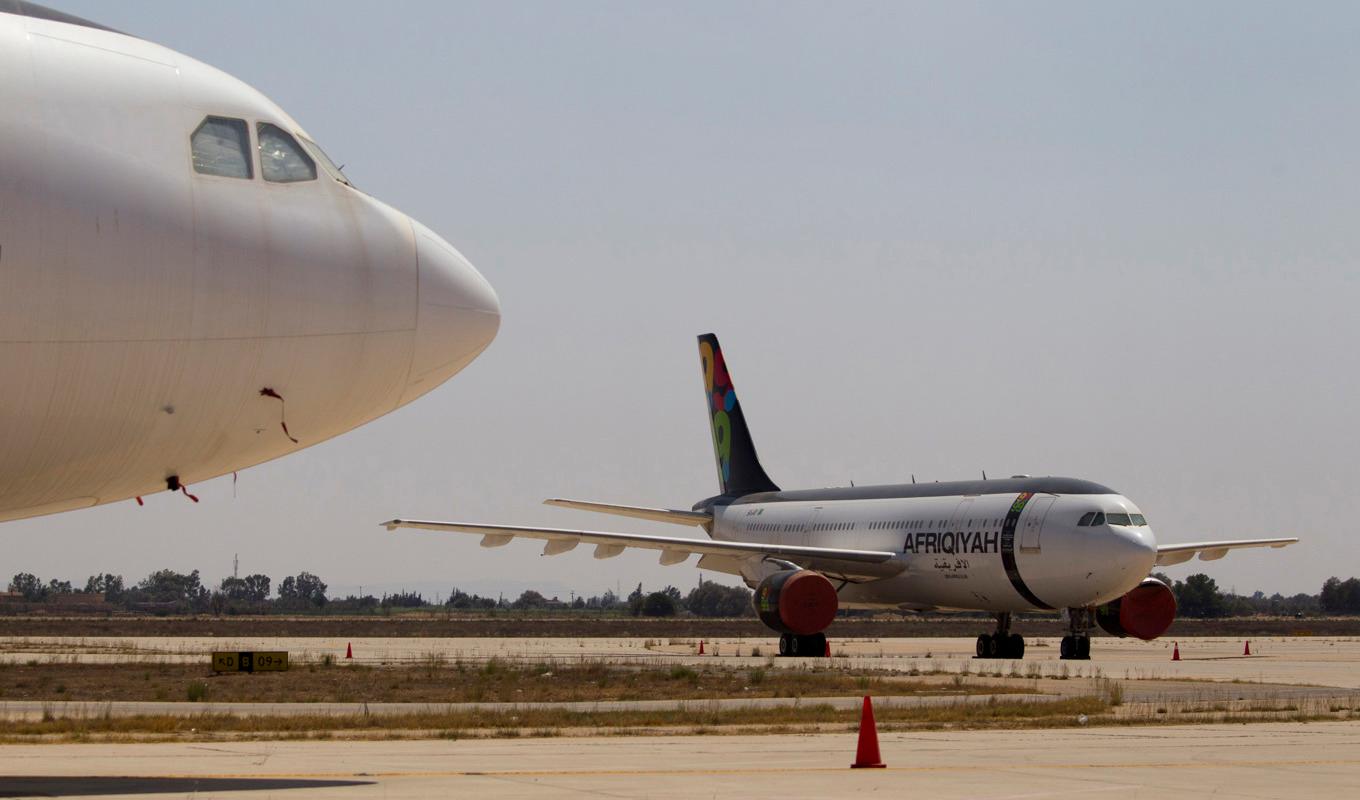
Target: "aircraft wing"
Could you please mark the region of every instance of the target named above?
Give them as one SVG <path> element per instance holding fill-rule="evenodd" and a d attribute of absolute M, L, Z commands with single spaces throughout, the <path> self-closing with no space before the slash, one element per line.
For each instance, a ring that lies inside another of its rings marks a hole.
<path fill-rule="evenodd" d="M 1179 544 L 1159 545 L 1156 566 L 1167 566 L 1186 562 L 1199 553 L 1200 560 L 1207 561 L 1217 560 L 1225 556 L 1229 550 L 1244 548 L 1265 547 L 1280 548 L 1299 542 L 1298 538 L 1277 538 L 1271 539 L 1230 540 Z"/>
<path fill-rule="evenodd" d="M 699 526 L 712 522 L 713 518 L 711 513 L 683 510 L 648 508 L 560 498 L 544 499 L 544 504 L 642 519 L 659 522 L 684 525 Z"/>
<path fill-rule="evenodd" d="M 611 558 L 630 548 L 661 550 L 660 563 L 669 565 L 681 563 L 694 554 L 735 558 L 771 558 L 790 562 L 802 567 L 846 578 L 875 579 L 890 577 L 905 569 L 905 564 L 896 558 L 894 552 L 799 546 L 750 542 L 733 542 L 681 537 L 668 537 L 566 529 L 394 519 L 381 524 L 390 531 L 405 528 L 481 535 L 483 547 L 503 546 L 515 538 L 546 539 L 542 555 L 555 555 L 566 552 L 583 543 L 595 545 L 594 558 Z"/>

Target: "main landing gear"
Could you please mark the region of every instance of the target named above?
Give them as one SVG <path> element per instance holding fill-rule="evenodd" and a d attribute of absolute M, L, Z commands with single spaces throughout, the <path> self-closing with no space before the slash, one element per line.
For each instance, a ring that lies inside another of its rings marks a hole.
<path fill-rule="evenodd" d="M 827 653 L 827 641 L 825 635 L 821 633 L 809 635 L 781 634 L 779 644 L 779 655 L 789 657 L 824 657 Z"/>
<path fill-rule="evenodd" d="M 1011 613 L 1000 613 L 996 615 L 997 621 L 997 629 L 995 633 L 980 635 L 977 640 L 976 658 L 991 659 L 1001 658 L 1018 659 L 1023 658 L 1025 647 L 1024 639 L 1018 634 L 1010 632 L 1011 620 Z"/>
<path fill-rule="evenodd" d="M 1011 613 L 997 613 L 997 628 L 995 633 L 978 635 L 976 647 L 976 657 L 980 659 L 1019 659 L 1024 657 L 1025 644 L 1021 635 L 1011 632 Z M 1096 624 L 1094 610 L 1090 608 L 1068 608 L 1069 633 L 1061 639 L 1060 655 L 1063 660 L 1090 660 L 1090 633 Z"/>
<path fill-rule="evenodd" d="M 1087 608 L 1068 608 L 1070 633 L 1062 638 L 1060 646 L 1060 658 L 1066 660 L 1090 660 L 1090 632 L 1094 626 L 1094 615 L 1092 610 Z"/>

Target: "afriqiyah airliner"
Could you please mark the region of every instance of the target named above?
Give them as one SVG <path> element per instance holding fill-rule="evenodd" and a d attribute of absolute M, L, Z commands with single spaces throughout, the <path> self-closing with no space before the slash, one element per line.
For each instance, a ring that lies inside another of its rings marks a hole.
<path fill-rule="evenodd" d="M 594 545 L 595 558 L 615 557 L 630 547 L 660 551 L 660 564 L 677 565 L 698 554 L 698 567 L 740 576 L 751 589 L 759 620 L 779 634 L 781 655 L 819 657 L 828 652 L 825 634 L 839 608 L 991 612 L 997 627 L 977 637 L 976 652 L 979 658 L 1023 658 L 1025 641 L 1012 627 L 1013 615 L 1023 612 L 1065 612 L 1069 631 L 1061 640 L 1061 658 L 1088 659 L 1091 633 L 1098 626 L 1112 635 L 1152 640 L 1163 634 L 1176 618 L 1176 601 L 1168 585 L 1150 575 L 1153 568 L 1198 558 L 1211 562 L 1238 548 L 1283 547 L 1299 541 L 1292 537 L 1158 544 L 1144 513 L 1129 497 L 1098 483 L 1074 478 L 1017 476 L 1004 479 L 784 491 L 773 482 L 761 466 L 717 336 L 699 336 L 705 402 L 715 453 L 720 493 L 684 509 L 661 509 L 562 499 L 546 500 L 553 505 L 702 528 L 710 538 L 668 537 L 569 529 L 395 519 L 382 524 L 387 527 L 478 534 L 484 547 L 502 546 L 519 537 L 546 540 L 543 555 L 563 554 L 582 543 Z"/>
<path fill-rule="evenodd" d="M 22 0 L 0 0 L 0 374 L 0 521 L 34 517 L 175 490 L 285 455 L 353 429 L 422 396 L 464 368 L 491 343 L 499 327 L 499 303 L 491 286 L 453 246 L 419 223 L 354 186 L 298 121 L 256 89 L 208 65 L 155 43 Z"/>

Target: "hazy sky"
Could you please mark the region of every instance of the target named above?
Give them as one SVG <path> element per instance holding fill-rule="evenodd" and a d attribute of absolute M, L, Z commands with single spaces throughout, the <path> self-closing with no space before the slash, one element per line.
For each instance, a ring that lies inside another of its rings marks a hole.
<path fill-rule="evenodd" d="M 471 536 L 383 532 L 376 523 L 395 515 L 677 534 L 684 530 L 540 506 L 549 495 L 682 507 L 717 492 L 694 335 L 719 332 L 767 471 L 786 488 L 1032 473 L 1074 475 L 1111 485 L 1142 506 L 1161 542 L 1298 534 L 1302 545 L 1170 568 L 1175 577 L 1206 570 L 1226 589 L 1316 593 L 1326 576 L 1360 574 L 1349 503 L 1355 502 L 1360 274 L 1360 7 L 1353 4 L 1147 3 L 463 3 L 111 2 L 49 0 L 60 8 L 170 46 L 259 87 L 303 123 L 361 188 L 415 216 L 456 244 L 497 288 L 504 309 L 500 338 L 469 369 L 415 404 L 339 439 L 241 474 L 194 487 L 201 505 L 175 495 L 5 525 L 5 563 L 48 577 L 200 568 L 214 584 L 239 552 L 243 572 L 318 572 L 335 587 L 598 590 L 631 584 L 693 586 L 694 567 L 661 567 L 645 552 L 597 562 L 587 550 L 547 559 L 532 542 L 484 551 Z"/>

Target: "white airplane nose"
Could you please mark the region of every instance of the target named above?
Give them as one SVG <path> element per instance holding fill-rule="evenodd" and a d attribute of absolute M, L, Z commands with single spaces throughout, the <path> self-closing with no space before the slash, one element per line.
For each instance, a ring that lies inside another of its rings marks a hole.
<path fill-rule="evenodd" d="M 418 280 L 418 303 L 415 341 L 409 381 L 408 398 L 428 391 L 458 372 L 469 363 L 491 343 L 499 329 L 500 311 L 499 301 L 492 287 L 461 253 L 428 229 L 412 221 L 416 244 Z"/>
<path fill-rule="evenodd" d="M 1137 573 L 1141 578 L 1150 573 L 1156 562 L 1157 550 L 1154 536 L 1146 526 L 1113 528 L 1107 542 L 1108 557 L 1122 572 Z"/>

